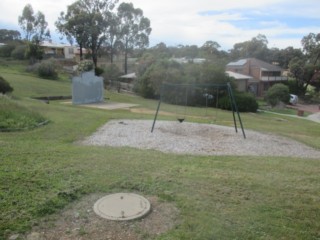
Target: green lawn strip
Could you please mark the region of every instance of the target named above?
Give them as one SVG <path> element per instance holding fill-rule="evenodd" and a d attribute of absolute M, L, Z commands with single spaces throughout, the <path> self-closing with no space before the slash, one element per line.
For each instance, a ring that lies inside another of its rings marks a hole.
<path fill-rule="evenodd" d="M 21 101 L 16 101 L 5 96 L 0 96 L 0 132 L 5 131 L 18 131 L 31 129 L 47 123 L 48 121 L 42 116 L 38 112 L 24 106 L 19 102 Z"/>

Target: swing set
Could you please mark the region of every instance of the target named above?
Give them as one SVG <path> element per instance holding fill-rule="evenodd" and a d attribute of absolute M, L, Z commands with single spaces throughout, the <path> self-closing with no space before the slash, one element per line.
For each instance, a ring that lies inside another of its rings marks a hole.
<path fill-rule="evenodd" d="M 223 90 L 226 91 L 231 105 L 232 112 L 235 131 L 238 132 L 238 129 L 236 117 L 237 115 L 242 132 L 244 140 L 246 137 L 242 122 L 235 99 L 230 83 L 222 84 L 182 84 L 162 83 L 160 91 L 160 97 L 151 130 L 153 132 L 158 115 L 160 108 L 162 102 L 166 102 L 167 99 L 171 99 L 169 103 L 177 105 L 184 106 L 184 113 L 177 116 L 177 121 L 182 124 L 186 118 L 186 110 L 191 101 L 187 98 L 193 93 L 192 99 L 194 102 L 198 101 L 203 101 L 203 97 L 205 99 L 206 115 L 208 110 L 209 101 L 215 100 L 216 105 L 216 109 L 218 106 L 219 92 Z M 172 99 L 176 99 L 174 102 Z"/>

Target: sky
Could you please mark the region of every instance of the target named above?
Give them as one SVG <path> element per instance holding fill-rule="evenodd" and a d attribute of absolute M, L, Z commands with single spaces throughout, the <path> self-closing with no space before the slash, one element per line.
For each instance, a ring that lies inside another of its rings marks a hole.
<path fill-rule="evenodd" d="M 260 34 L 265 35 L 268 40 L 268 47 L 282 49 L 291 46 L 295 48 L 301 48 L 301 39 L 310 33 L 320 33 L 320 7 L 319 0 L 203 0 L 141 0 L 121 1 L 119 2 L 129 2 L 133 3 L 134 7 L 142 9 L 145 17 L 149 18 L 151 22 L 152 31 L 149 37 L 150 47 L 162 42 L 168 46 L 189 45 L 197 45 L 200 47 L 207 41 L 216 41 L 221 46 L 221 50 L 228 50 L 233 48 L 234 44 L 250 40 Z M 22 31 L 18 24 L 18 16 L 20 16 L 24 7 L 28 3 L 32 5 L 34 12 L 41 11 L 45 16 L 48 23 L 52 38 L 54 42 L 67 42 L 64 40 L 60 40 L 57 32 L 54 23 L 58 18 L 61 11 L 66 11 L 68 5 L 72 4 L 76 0 L 0 0 L 0 29 L 12 29 Z"/>

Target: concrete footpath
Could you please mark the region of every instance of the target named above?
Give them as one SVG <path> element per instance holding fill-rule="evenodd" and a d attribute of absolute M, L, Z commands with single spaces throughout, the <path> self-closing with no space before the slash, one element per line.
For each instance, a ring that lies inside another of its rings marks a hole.
<path fill-rule="evenodd" d="M 320 123 L 320 112 L 316 113 L 310 115 L 306 117 L 306 119 Z"/>
<path fill-rule="evenodd" d="M 310 115 L 309 115 L 306 117 L 296 115 L 284 114 L 272 112 L 270 111 L 261 110 L 259 111 L 269 113 L 277 115 L 290 117 L 302 119 L 313 121 L 319 123 L 320 123 L 320 112 L 314 113 Z"/>

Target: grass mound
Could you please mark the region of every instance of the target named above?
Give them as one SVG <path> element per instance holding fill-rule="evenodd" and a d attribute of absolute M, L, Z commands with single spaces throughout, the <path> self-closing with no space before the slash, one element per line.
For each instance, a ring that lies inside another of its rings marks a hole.
<path fill-rule="evenodd" d="M 31 110 L 19 104 L 13 100 L 4 95 L 0 97 L 0 132 L 7 131 L 15 131 L 31 129 L 39 126 L 47 122 L 45 118 L 38 113 Z"/>

